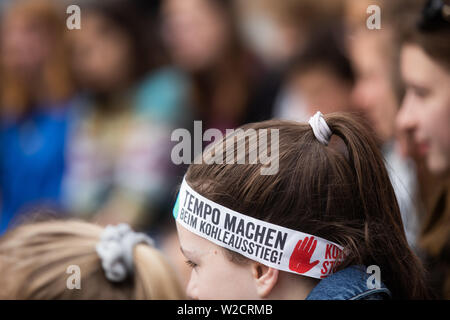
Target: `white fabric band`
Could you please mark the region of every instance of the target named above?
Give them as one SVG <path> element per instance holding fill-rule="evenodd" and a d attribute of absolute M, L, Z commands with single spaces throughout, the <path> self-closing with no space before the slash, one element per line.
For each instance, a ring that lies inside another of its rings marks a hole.
<path fill-rule="evenodd" d="M 326 122 L 322 114 L 319 110 L 315 115 L 310 118 L 308 122 L 310 125 L 313 131 L 315 136 L 319 142 L 327 146 L 329 142 L 332 134 L 332 132 Z"/>
<path fill-rule="evenodd" d="M 279 270 L 295 273 L 314 278 L 321 279 L 333 272 L 343 259 L 343 247 L 319 237 L 280 226 L 250 217 L 227 208 L 204 197 L 191 188 L 184 178 L 173 212 L 174 218 L 184 228 L 220 246 L 239 253 L 248 258 Z"/>
<path fill-rule="evenodd" d="M 140 243 L 145 243 L 153 247 L 154 244 L 153 239 L 142 233 L 137 233 L 132 230 L 128 224 L 120 224 L 115 226 L 110 225 L 105 228 L 101 235 L 100 242 L 97 244 L 96 249 L 97 253 L 101 259 L 102 265 L 106 276 L 110 281 L 117 282 L 123 281 L 129 275 L 133 273 L 134 267 L 133 251 L 135 246 Z"/>

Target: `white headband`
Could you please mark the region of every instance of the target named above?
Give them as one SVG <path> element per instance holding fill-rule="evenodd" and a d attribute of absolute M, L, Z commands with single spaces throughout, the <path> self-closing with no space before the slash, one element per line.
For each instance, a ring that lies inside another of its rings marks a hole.
<path fill-rule="evenodd" d="M 276 269 L 319 279 L 324 278 L 333 272 L 343 259 L 343 247 L 319 237 L 280 226 L 239 213 L 214 202 L 204 197 L 191 188 L 184 178 L 173 212 L 174 218 L 182 227 L 220 246 L 224 247 L 265 265 Z"/>
<path fill-rule="evenodd" d="M 322 114 L 319 110 L 315 115 L 310 118 L 308 122 L 310 125 L 313 131 L 315 136 L 319 142 L 325 145 L 328 145 L 332 132 L 326 122 Z"/>
<path fill-rule="evenodd" d="M 97 253 L 101 259 L 103 268 L 106 276 L 110 281 L 117 282 L 123 281 L 128 275 L 133 273 L 134 268 L 133 251 L 135 246 L 139 243 L 145 243 L 153 247 L 154 244 L 153 239 L 142 233 L 137 233 L 132 230 L 128 224 L 120 224 L 116 226 L 108 225 L 101 234 L 100 242 L 97 244 L 96 249 Z"/>

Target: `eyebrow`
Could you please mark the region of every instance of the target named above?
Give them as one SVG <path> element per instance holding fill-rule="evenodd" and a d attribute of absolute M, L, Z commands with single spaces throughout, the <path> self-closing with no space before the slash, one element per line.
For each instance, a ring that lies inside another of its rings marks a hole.
<path fill-rule="evenodd" d="M 190 255 L 194 254 L 188 250 L 183 250 L 183 249 L 180 245 L 180 250 L 184 256 Z"/>

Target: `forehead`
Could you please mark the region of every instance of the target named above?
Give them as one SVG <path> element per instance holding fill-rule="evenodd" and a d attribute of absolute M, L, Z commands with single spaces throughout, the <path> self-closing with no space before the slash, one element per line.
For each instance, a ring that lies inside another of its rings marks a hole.
<path fill-rule="evenodd" d="M 406 44 L 402 47 L 401 56 L 401 69 L 403 77 L 408 81 L 429 81 L 440 82 L 444 80 L 444 78 L 449 78 L 450 76 L 445 72 L 444 68 L 440 67 L 438 63 L 434 61 L 426 54 L 424 50 L 417 45 L 413 44 Z"/>
<path fill-rule="evenodd" d="M 213 250 L 217 251 L 220 247 L 209 241 L 197 235 L 186 229 L 177 222 L 176 223 L 177 231 L 181 249 L 182 249 L 183 253 L 189 254 L 202 255 L 207 253 Z"/>

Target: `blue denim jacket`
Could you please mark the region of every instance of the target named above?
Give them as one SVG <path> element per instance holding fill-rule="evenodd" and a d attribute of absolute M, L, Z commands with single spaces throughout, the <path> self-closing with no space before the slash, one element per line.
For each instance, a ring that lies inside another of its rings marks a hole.
<path fill-rule="evenodd" d="M 306 300 L 382 300 L 391 298 L 391 293 L 382 282 L 380 288 L 369 289 L 367 285 L 367 280 L 370 276 L 370 274 L 366 273 L 366 268 L 362 266 L 350 266 L 329 276 L 318 283 L 306 298 Z"/>

